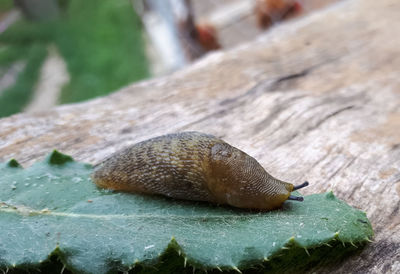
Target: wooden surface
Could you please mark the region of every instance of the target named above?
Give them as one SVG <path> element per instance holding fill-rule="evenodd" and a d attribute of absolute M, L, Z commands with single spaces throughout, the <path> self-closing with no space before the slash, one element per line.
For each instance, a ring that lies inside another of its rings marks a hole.
<path fill-rule="evenodd" d="M 42 158 L 55 148 L 81 161 L 95 163 L 116 150 L 150 137 L 177 131 L 196 130 L 216 135 L 254 156 L 269 172 L 277 177 L 297 184 L 307 179 L 312 184 L 302 192 L 308 194 L 332 190 L 339 198 L 367 212 L 376 233 L 375 240 L 358 256 L 353 256 L 338 266 L 316 271 L 338 273 L 400 273 L 400 76 L 400 2 L 396 0 L 355 0 L 342 2 L 322 11 L 277 27 L 257 40 L 232 50 L 214 54 L 185 70 L 166 77 L 132 85 L 110 96 L 78 104 L 59 107 L 42 113 L 17 115 L 0 120 L 0 161 L 15 158 L 26 166 Z"/>

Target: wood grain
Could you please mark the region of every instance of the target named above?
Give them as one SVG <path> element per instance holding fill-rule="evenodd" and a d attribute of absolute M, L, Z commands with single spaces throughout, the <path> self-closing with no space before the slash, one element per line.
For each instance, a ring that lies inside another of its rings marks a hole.
<path fill-rule="evenodd" d="M 312 184 L 302 192 L 308 194 L 332 190 L 341 199 L 367 212 L 376 232 L 375 241 L 357 256 L 353 256 L 338 266 L 314 271 L 325 273 L 400 273 L 400 38 L 400 2 L 396 0 L 356 0 L 341 2 L 329 8 L 301 19 L 280 25 L 256 40 L 229 51 L 215 53 L 186 69 L 169 76 L 131 85 L 109 96 L 78 104 L 68 105 L 35 114 L 21 114 L 0 120 L 0 160 L 5 161 L 13 157 L 26 166 L 42 158 L 55 148 L 81 161 L 96 163 L 113 152 L 126 146 L 157 135 L 186 130 L 197 130 L 215 135 L 255 157 L 274 176 L 295 183 L 303 182 L 306 178 Z"/>

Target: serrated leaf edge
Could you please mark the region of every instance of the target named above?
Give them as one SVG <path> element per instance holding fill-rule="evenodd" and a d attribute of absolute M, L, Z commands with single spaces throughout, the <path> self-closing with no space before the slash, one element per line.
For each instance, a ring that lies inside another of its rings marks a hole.
<path fill-rule="evenodd" d="M 296 241 L 295 237 L 289 238 L 282 248 L 271 254 L 265 257 L 254 260 L 260 262 L 249 264 L 245 262 L 241 262 L 236 265 L 205 265 L 191 258 L 184 251 L 184 250 L 175 238 L 173 236 L 159 256 L 155 260 L 159 260 L 163 255 L 172 250 L 180 257 L 184 259 L 183 267 L 191 267 L 195 270 L 197 269 L 205 271 L 210 270 L 218 270 L 222 272 L 225 270 L 230 271 L 234 271 L 238 273 L 242 273 L 242 271 L 260 263 L 267 263 L 275 258 L 285 255 L 281 252 L 286 252 L 295 247 L 303 248 L 309 257 L 311 255 L 309 250 L 314 250 L 323 245 L 331 246 L 330 243 L 336 241 L 338 238 L 339 233 L 332 233 L 332 238 L 326 242 L 306 248 Z M 67 264 L 63 258 L 63 252 L 57 242 L 57 244 L 53 251 L 48 255 L 46 259 L 39 261 L 37 265 L 30 265 L 29 267 L 39 266 L 43 263 L 50 261 L 50 257 L 56 256 L 59 261 L 63 264 L 63 269 L 67 269 L 74 272 L 76 270 Z M 136 259 L 129 265 L 123 265 L 131 269 L 143 263 L 147 266 L 149 264 Z M 358 248 L 371 241 L 367 236 L 363 241 L 359 241 L 360 246 L 358 246 L 353 242 L 349 242 L 354 248 Z M 26 268 L 26 266 L 17 266 L 14 262 L 9 269 L 16 268 Z"/>
<path fill-rule="evenodd" d="M 11 168 L 23 168 L 22 165 L 15 159 L 13 158 L 7 162 L 7 166 Z"/>
<path fill-rule="evenodd" d="M 64 154 L 55 149 L 46 157 L 46 162 L 51 165 L 62 165 L 69 162 L 74 162 L 75 160 L 70 156 L 66 154 Z"/>
<path fill-rule="evenodd" d="M 47 215 L 82 218 L 83 217 L 100 219 L 121 218 L 171 218 L 171 216 L 137 215 L 127 215 L 113 214 L 109 215 L 87 214 L 82 214 L 63 212 L 57 212 L 46 209 L 38 210 L 23 206 L 15 206 L 0 202 L 0 211 L 11 213 L 12 212 L 19 212 L 22 216 Z M 232 265 L 221 266 L 217 265 L 209 265 L 205 267 L 203 263 L 197 262 L 186 255 L 181 247 L 174 237 L 173 237 L 164 250 L 160 255 L 159 258 L 170 249 L 174 250 L 179 256 L 184 258 L 184 267 L 191 266 L 194 270 L 201 269 L 205 271 L 215 269 L 220 271 L 227 270 L 232 270 L 242 274 L 240 268 L 245 269 L 250 266 L 239 268 L 240 262 L 238 266 Z M 326 242 L 312 246 L 304 247 L 298 242 L 296 240 L 294 236 L 288 239 L 281 249 L 281 251 L 278 250 L 274 253 L 259 259 L 262 262 L 267 262 L 275 258 L 284 255 L 279 253 L 282 251 L 290 250 L 293 245 L 304 249 L 308 256 L 310 256 L 308 249 L 315 249 L 323 245 L 332 246 L 328 243 L 338 240 L 345 246 L 345 242 L 339 238 L 340 231 L 333 234 L 331 239 Z M 62 153 L 54 149 L 46 158 L 45 162 L 51 165 L 62 165 L 66 163 L 76 161 L 70 156 Z M 63 265 L 63 269 L 74 270 L 69 268 L 62 258 L 62 252 L 57 244 L 54 250 L 50 253 L 46 259 L 38 262 L 39 265 L 49 260 L 54 254 L 58 258 Z M 16 159 L 11 159 L 7 164 L 8 167 L 13 168 L 23 168 Z M 223 215 L 211 216 L 214 218 L 225 218 L 229 217 L 242 218 L 249 218 L 249 216 L 243 215 L 239 216 Z M 325 197 L 329 199 L 338 199 L 330 190 L 329 192 L 325 193 Z M 142 262 L 137 259 L 128 266 L 130 270 Z M 363 241 L 358 241 L 361 245 L 367 242 L 374 242 L 367 235 Z M 353 241 L 348 241 L 353 247 L 358 248 Z M 12 264 L 12 268 L 17 268 L 16 264 Z M 251 218 L 258 217 L 257 215 L 252 215 Z M 204 216 L 199 216 L 198 218 L 204 218 Z M 7 266 L 6 270 L 8 273 L 9 269 Z M 186 216 L 178 216 L 179 217 L 188 217 Z"/>

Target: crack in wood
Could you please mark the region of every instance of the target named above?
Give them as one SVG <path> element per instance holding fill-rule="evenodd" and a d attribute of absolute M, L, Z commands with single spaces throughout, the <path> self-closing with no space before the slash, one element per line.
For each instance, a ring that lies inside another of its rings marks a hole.
<path fill-rule="evenodd" d="M 286 139 L 282 142 L 279 142 L 276 146 L 276 148 L 278 148 L 286 144 L 287 144 L 296 138 L 299 134 L 299 132 L 294 132 L 296 133 L 293 133 L 289 135 L 288 136 L 287 134 L 288 138 L 284 138 Z"/>
<path fill-rule="evenodd" d="M 364 185 L 364 184 L 367 180 L 369 178 L 365 178 L 365 179 L 360 182 L 362 183 L 356 183 L 358 184 L 354 185 L 350 193 L 346 192 L 348 193 L 347 197 L 350 198 L 352 198 L 356 191 L 359 190 L 362 185 Z"/>
<path fill-rule="evenodd" d="M 332 57 L 325 60 L 319 63 L 310 66 L 306 68 L 304 68 L 298 72 L 288 74 L 281 76 L 274 80 L 273 81 L 269 86 L 267 90 L 271 92 L 276 91 L 283 88 L 286 84 L 286 90 L 289 90 L 288 86 L 300 78 L 306 77 L 307 76 L 312 72 L 318 68 L 319 68 L 327 64 L 331 64 L 331 63 L 339 60 L 343 57 L 341 56 L 337 56 L 332 58 Z"/>
<path fill-rule="evenodd" d="M 327 181 L 329 181 L 338 174 L 338 173 L 352 165 L 357 158 L 357 156 L 355 156 L 351 158 L 351 160 L 346 163 L 345 163 L 338 168 L 333 174 L 328 177 Z"/>
<path fill-rule="evenodd" d="M 395 144 L 391 146 L 391 150 L 396 150 L 400 148 L 400 143 L 396 143 L 398 144 Z"/>
<path fill-rule="evenodd" d="M 309 169 L 307 169 L 306 173 L 308 173 L 312 170 L 320 163 L 326 159 L 328 158 L 328 156 L 332 155 L 328 152 L 329 153 L 323 154 L 325 155 L 321 157 L 316 161 L 315 161 Z"/>
<path fill-rule="evenodd" d="M 230 109 L 233 109 L 231 108 L 225 108 L 211 113 L 199 119 L 193 121 L 179 128 L 180 131 L 183 131 L 188 129 L 194 125 L 198 124 L 211 118 L 221 117 L 222 116 Z"/>
<path fill-rule="evenodd" d="M 258 133 L 267 126 L 268 127 L 283 111 L 287 110 L 289 105 L 298 99 L 304 98 L 306 96 L 302 95 L 298 95 L 287 99 L 274 105 L 272 109 L 270 111 L 268 116 L 267 116 L 255 125 L 253 130 L 254 134 Z M 289 117 L 284 120 L 277 128 L 281 128 L 294 114 L 293 112 Z"/>
<path fill-rule="evenodd" d="M 335 116 L 336 116 L 341 113 L 345 111 L 350 110 L 356 107 L 354 105 L 350 105 L 345 107 L 340 108 L 337 110 L 333 112 L 319 120 L 316 124 L 310 127 L 308 127 L 306 131 L 311 131 L 316 129 L 319 127 L 328 120 Z"/>
<path fill-rule="evenodd" d="M 234 109 L 244 105 L 249 97 L 257 96 L 257 94 L 261 94 L 262 88 L 269 84 L 271 80 L 270 79 L 266 79 L 256 84 L 251 88 L 244 93 L 239 95 L 235 97 L 226 99 L 219 102 L 219 105 L 223 107 L 222 109 L 213 112 L 201 118 L 191 122 L 180 128 L 180 130 L 185 130 L 196 124 L 198 124 L 211 118 L 221 117 L 222 116 L 229 111 L 233 111 Z"/>
<path fill-rule="evenodd" d="M 277 79 L 272 83 L 271 84 L 268 90 L 271 91 L 278 90 L 283 84 L 287 84 L 288 81 L 291 82 L 298 79 L 299 78 L 307 76 L 313 69 L 312 67 L 308 68 L 307 68 L 299 72 L 286 75 L 282 76 Z"/>
<path fill-rule="evenodd" d="M 303 133 L 311 131 L 318 128 L 320 126 L 325 122 L 331 118 L 343 112 L 354 108 L 355 107 L 354 105 L 350 105 L 339 109 L 332 113 L 324 117 L 320 120 L 313 126 L 306 128 L 307 129 L 303 132 L 301 132 L 299 129 L 298 131 L 287 136 L 283 142 L 279 142 L 276 146 L 277 148 L 282 146 L 290 142 L 302 133 Z"/>
<path fill-rule="evenodd" d="M 258 94 L 264 92 L 264 89 L 270 85 L 272 80 L 269 78 L 265 79 L 264 79 L 259 82 L 258 82 L 252 87 L 246 91 L 244 93 L 234 97 L 225 99 L 220 102 L 219 105 L 223 106 L 232 104 L 240 99 Z"/>
<path fill-rule="evenodd" d="M 396 205 L 392 210 L 392 211 L 389 216 L 388 218 L 390 219 L 397 218 L 395 217 L 399 218 L 398 215 L 399 217 L 400 205 L 400 201 L 398 201 Z"/>

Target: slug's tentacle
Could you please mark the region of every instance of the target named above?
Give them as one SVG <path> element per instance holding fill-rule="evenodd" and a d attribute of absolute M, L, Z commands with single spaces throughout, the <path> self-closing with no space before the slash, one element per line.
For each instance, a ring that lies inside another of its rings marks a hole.
<path fill-rule="evenodd" d="M 302 197 L 294 196 L 290 195 L 288 198 L 288 200 L 302 201 L 305 199 Z"/>
<path fill-rule="evenodd" d="M 293 187 L 293 191 L 296 190 L 303 188 L 309 185 L 309 183 L 310 182 L 306 181 L 304 183 Z"/>
<path fill-rule="evenodd" d="M 309 183 L 310 182 L 306 181 L 304 183 L 293 187 L 293 191 L 303 188 L 309 185 Z M 302 201 L 305 199 L 302 197 L 290 195 L 288 198 L 288 200 Z"/>

